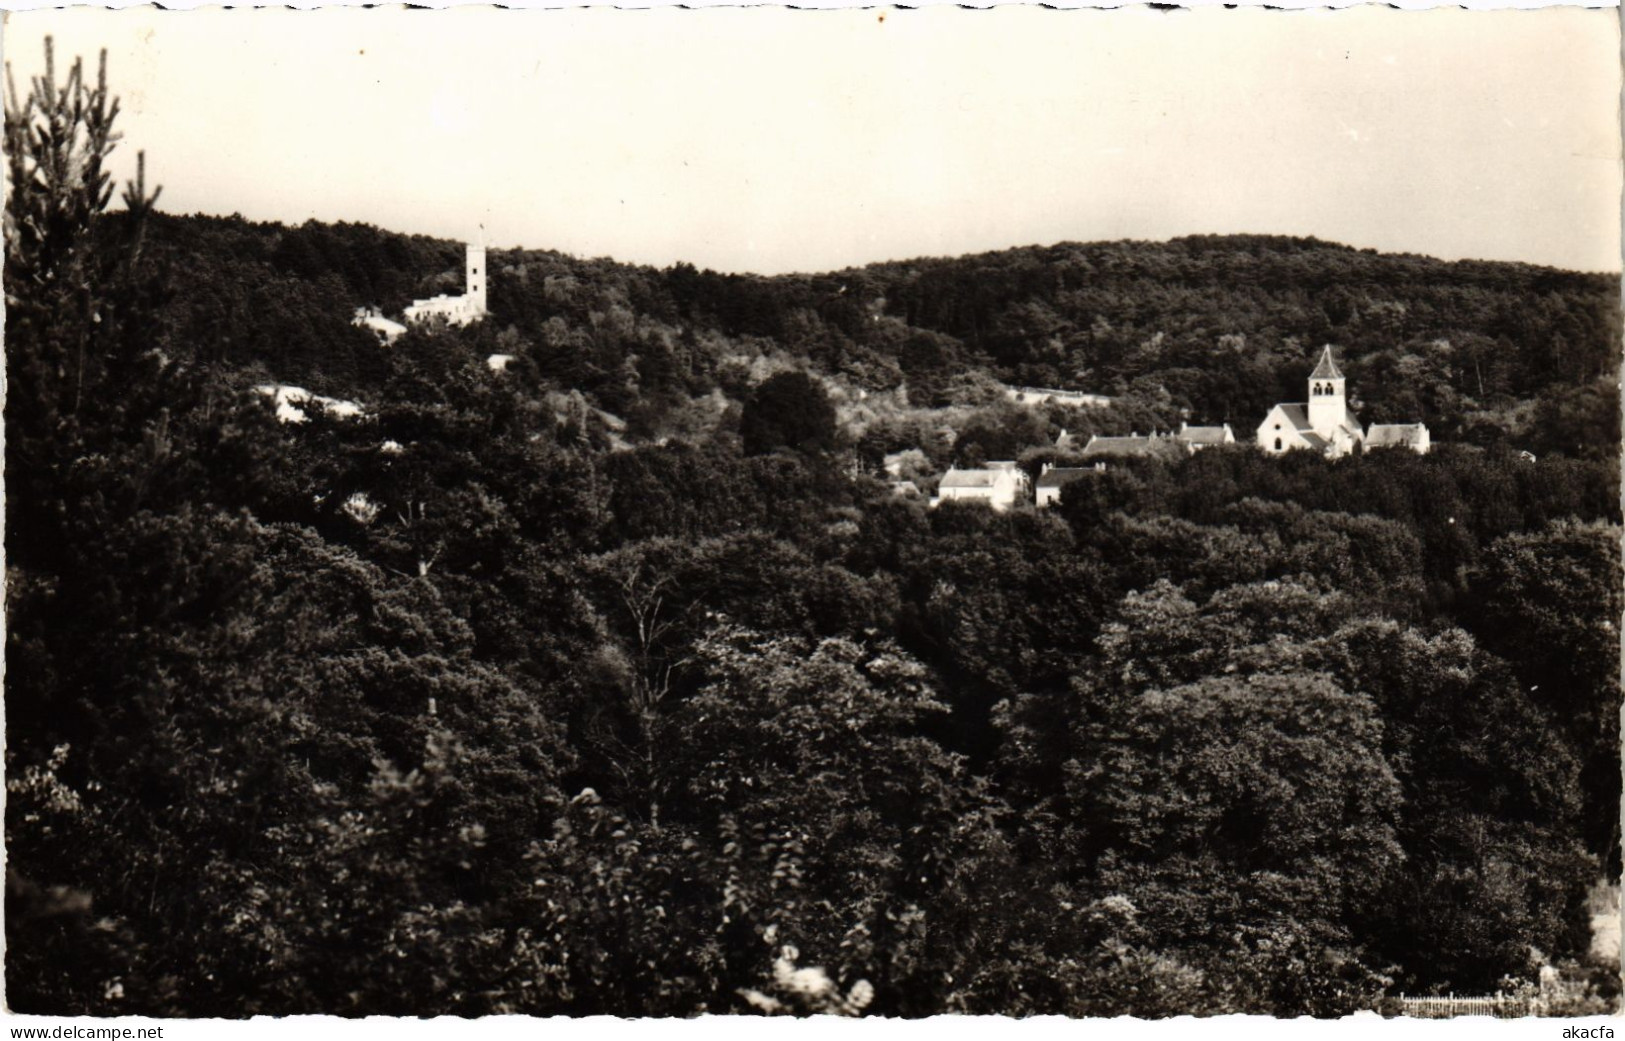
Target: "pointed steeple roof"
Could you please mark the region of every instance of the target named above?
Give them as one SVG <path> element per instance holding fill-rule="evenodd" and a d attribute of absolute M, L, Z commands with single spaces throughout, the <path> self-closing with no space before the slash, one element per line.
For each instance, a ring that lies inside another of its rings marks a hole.
<path fill-rule="evenodd" d="M 1311 374 L 1310 379 L 1344 379 L 1343 374 L 1337 366 L 1333 357 L 1331 347 L 1328 345 L 1323 348 L 1323 353 L 1315 369 Z"/>

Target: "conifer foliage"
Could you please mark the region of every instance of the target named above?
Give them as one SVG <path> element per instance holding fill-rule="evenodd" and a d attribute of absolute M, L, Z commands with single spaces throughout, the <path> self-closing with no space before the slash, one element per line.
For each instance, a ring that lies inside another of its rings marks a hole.
<path fill-rule="evenodd" d="M 35 511 L 58 492 L 67 466 L 75 459 L 107 453 L 117 444 L 150 435 L 164 405 L 153 393 L 173 378 L 153 336 L 158 288 L 139 268 L 142 237 L 162 188 L 146 193 L 144 156 L 122 195 L 125 208 L 116 221 L 100 221 L 115 191 L 105 165 L 120 137 L 113 128 L 120 107 L 108 88 L 105 51 L 99 59 L 94 85 L 87 81 L 82 60 L 76 59 L 59 84 L 52 40 L 46 39 L 44 75 L 34 77 L 27 95 L 19 95 L 8 63 L 3 129 L 10 187 L 4 217 L 7 326 L 7 436 L 8 548 L 21 552 L 60 533 L 26 530 L 27 523 L 42 520 Z"/>

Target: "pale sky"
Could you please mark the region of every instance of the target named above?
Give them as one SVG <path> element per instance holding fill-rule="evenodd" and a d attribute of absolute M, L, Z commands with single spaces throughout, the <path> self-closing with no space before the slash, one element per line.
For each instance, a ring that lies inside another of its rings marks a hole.
<path fill-rule="evenodd" d="M 41 65 L 41 37 L 55 34 L 59 56 L 108 48 L 112 85 L 124 98 L 122 168 L 145 148 L 150 178 L 165 185 L 161 209 L 285 221 L 349 220 L 461 239 L 483 224 L 488 242 L 660 265 L 682 260 L 727 271 L 818 271 L 881 260 L 1048 243 L 1235 232 L 1309 235 L 1384 250 L 1618 271 L 1620 264 L 1619 14 L 1612 10 L 1469 11 L 1053 10 L 1007 7 L 794 11 L 772 8 L 631 11 L 375 10 L 34 11 L 8 14 L 3 46 L 21 81 Z"/>

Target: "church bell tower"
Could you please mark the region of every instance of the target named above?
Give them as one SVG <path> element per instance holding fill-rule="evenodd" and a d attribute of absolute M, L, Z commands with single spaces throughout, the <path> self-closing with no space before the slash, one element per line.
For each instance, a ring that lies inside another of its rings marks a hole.
<path fill-rule="evenodd" d="M 484 315 L 487 311 L 486 286 L 487 282 L 486 253 L 482 237 L 480 241 L 469 243 L 466 248 L 465 277 L 465 299 L 475 315 Z"/>
<path fill-rule="evenodd" d="M 1334 432 L 1349 420 L 1344 376 L 1334 361 L 1330 345 L 1324 348 L 1321 358 L 1308 380 L 1308 416 L 1310 425 L 1315 433 L 1330 440 Z"/>

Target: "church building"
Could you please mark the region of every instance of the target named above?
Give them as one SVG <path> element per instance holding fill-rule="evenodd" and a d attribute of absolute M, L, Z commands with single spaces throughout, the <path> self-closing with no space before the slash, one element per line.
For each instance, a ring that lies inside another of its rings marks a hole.
<path fill-rule="evenodd" d="M 449 325 L 464 326 L 486 317 L 486 261 L 484 244 L 469 243 L 466 248 L 465 267 L 465 294 L 460 296 L 440 295 L 425 300 L 416 300 L 403 313 L 408 324 L 421 324 L 443 321 Z"/>
<path fill-rule="evenodd" d="M 1257 445 L 1267 453 L 1276 454 L 1295 449 L 1312 449 L 1334 458 L 1350 454 L 1357 447 L 1407 447 L 1421 454 L 1429 452 L 1431 443 L 1425 424 L 1374 425 L 1369 438 L 1348 408 L 1344 375 L 1338 367 L 1328 344 L 1308 380 L 1308 401 L 1304 403 L 1281 403 L 1273 407 L 1257 430 Z"/>

